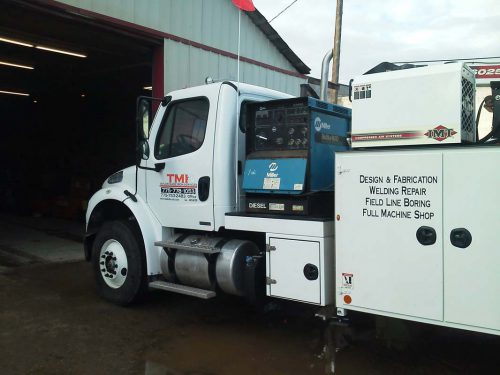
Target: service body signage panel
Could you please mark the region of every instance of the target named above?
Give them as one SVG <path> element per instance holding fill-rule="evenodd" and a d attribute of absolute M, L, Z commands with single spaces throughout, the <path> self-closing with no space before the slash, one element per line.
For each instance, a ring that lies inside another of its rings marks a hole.
<path fill-rule="evenodd" d="M 399 152 L 353 152 L 337 154 L 336 171 L 336 243 L 337 305 L 349 308 L 358 307 L 432 319 L 441 320 L 443 315 L 442 303 L 433 303 L 443 298 L 442 261 L 442 154 L 421 152 L 414 154 Z M 420 229 L 427 236 L 432 236 L 432 229 L 438 234 L 433 243 L 424 245 L 417 240 L 417 233 Z"/>

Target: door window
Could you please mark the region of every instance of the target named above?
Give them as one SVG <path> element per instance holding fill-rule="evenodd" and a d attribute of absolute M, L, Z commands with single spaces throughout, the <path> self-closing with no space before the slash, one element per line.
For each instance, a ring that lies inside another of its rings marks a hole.
<path fill-rule="evenodd" d="M 194 152 L 202 146 L 205 137 L 209 108 L 209 101 L 205 98 L 197 98 L 184 101 L 176 102 L 170 104 L 169 109 L 163 121 L 155 147 L 155 157 L 159 160 L 182 155 Z"/>

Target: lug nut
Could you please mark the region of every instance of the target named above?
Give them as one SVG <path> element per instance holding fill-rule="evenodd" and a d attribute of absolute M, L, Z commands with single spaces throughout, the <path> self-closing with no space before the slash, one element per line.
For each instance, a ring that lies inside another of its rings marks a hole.
<path fill-rule="evenodd" d="M 105 272 L 107 270 L 103 268 L 103 269 L 100 270 L 103 272 Z"/>
<path fill-rule="evenodd" d="M 112 260 L 116 261 L 118 259 L 115 257 L 113 257 Z"/>

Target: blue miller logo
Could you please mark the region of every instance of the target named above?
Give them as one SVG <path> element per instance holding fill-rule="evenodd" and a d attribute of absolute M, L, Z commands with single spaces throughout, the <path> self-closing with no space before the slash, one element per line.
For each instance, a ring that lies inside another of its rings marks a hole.
<path fill-rule="evenodd" d="M 314 121 L 314 127 L 317 132 L 321 131 L 321 129 L 327 129 L 327 130 L 331 129 L 331 126 L 327 123 L 322 121 L 322 119 L 318 116 L 317 116 Z"/>

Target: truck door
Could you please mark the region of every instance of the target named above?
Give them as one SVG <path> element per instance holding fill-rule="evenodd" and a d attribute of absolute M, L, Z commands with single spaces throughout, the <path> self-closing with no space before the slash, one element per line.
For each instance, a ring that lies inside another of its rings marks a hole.
<path fill-rule="evenodd" d="M 156 119 L 150 138 L 150 157 L 147 162 L 148 167 L 153 168 L 158 165 L 163 168 L 159 172 L 147 171 L 147 200 L 150 207 L 163 226 L 203 230 L 214 230 L 213 195 L 213 153 L 218 91 L 216 87 L 212 89 L 206 86 L 201 88 L 183 91 L 173 95 L 171 101 L 160 119 Z"/>

